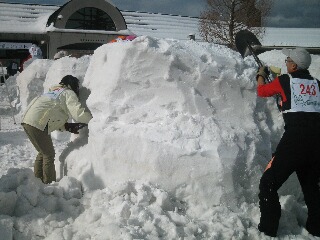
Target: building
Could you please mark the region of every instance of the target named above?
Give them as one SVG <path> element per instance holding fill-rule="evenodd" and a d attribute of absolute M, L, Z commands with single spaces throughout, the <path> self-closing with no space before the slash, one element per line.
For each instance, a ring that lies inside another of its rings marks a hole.
<path fill-rule="evenodd" d="M 120 35 L 146 35 L 159 38 L 163 37 L 184 40 L 190 40 L 190 33 L 199 40 L 198 23 L 198 18 L 166 14 L 128 11 L 121 11 L 109 0 L 72 0 L 61 6 L 56 6 L 33 4 L 26 4 L 0 3 L 0 59 L 5 67 L 13 60 L 19 63 L 29 55 L 29 49 L 32 44 L 40 46 L 44 58 L 52 59 L 57 52 L 61 50 L 65 50 L 73 56 L 80 56 L 86 54 L 91 54 L 95 49 Z"/>
<path fill-rule="evenodd" d="M 8 62 L 11 58 L 20 63 L 25 58 L 29 55 L 29 49 L 32 44 L 38 45 L 41 49 L 44 58 L 53 58 L 56 52 L 62 50 L 66 50 L 75 56 L 91 53 L 98 47 L 106 43 L 120 35 L 128 35 L 132 34 L 128 29 L 124 18 L 121 12 L 108 0 L 96 0 L 92 1 L 82 0 L 72 0 L 60 7 L 56 6 L 33 5 L 0 3 L 0 59 L 6 59 Z"/>

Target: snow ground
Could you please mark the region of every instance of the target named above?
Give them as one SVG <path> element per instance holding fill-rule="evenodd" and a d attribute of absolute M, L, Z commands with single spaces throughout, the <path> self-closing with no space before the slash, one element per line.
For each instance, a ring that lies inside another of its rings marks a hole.
<path fill-rule="evenodd" d="M 78 239 L 271 239 L 256 230 L 260 215 L 257 196 L 259 179 L 282 134 L 283 123 L 273 99 L 260 99 L 256 97 L 255 75 L 257 66 L 252 58 L 241 59 L 240 54 L 219 45 L 142 36 L 131 42 L 122 42 L 104 45 L 95 51 L 94 56 L 86 56 L 79 59 L 67 57 L 57 60 L 35 60 L 20 74 L 10 78 L 8 83 L 11 100 L 15 107 L 15 117 L 18 124 L 14 125 L 8 108 L 0 108 L 1 119 L 0 146 L 0 231 L 2 239 Z M 32 167 L 36 152 L 19 125 L 22 112 L 35 95 L 40 94 L 67 74 L 71 74 L 79 78 L 82 84 L 80 99 L 94 115 L 87 129 L 83 129 L 78 136 L 65 133 L 52 133 L 56 150 L 56 165 L 57 175 L 63 177 L 57 182 L 46 186 L 33 176 Z M 316 239 L 305 230 L 307 211 L 297 179 L 293 175 L 280 190 L 282 210 L 278 239 Z M 261 60 L 268 64 L 284 68 L 284 55 L 275 50 L 260 55 Z M 320 57 L 314 55 L 310 71 L 315 77 L 320 78 Z M 4 103 L 5 95 L 1 92 L 0 98 Z"/>

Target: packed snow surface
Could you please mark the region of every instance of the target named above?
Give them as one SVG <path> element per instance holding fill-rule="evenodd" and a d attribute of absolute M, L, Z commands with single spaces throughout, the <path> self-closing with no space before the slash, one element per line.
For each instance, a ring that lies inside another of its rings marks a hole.
<path fill-rule="evenodd" d="M 192 41 L 182 41 L 141 36 L 130 42 L 120 42 L 104 45 L 97 49 L 93 55 L 80 58 L 65 57 L 58 60 L 34 60 L 23 72 L 8 79 L 7 84 L 18 124 L 14 125 L 10 113 L 10 108 L 0 108 L 1 117 L 0 148 L 0 232 L 3 239 L 78 239 L 271 239 L 257 230 L 260 214 L 257 197 L 259 180 L 282 134 L 283 122 L 273 99 L 257 99 L 255 76 L 257 65 L 251 56 L 243 60 L 239 53 L 222 46 Z M 33 176 L 32 167 L 36 152 L 19 124 L 21 116 L 27 105 L 33 98 L 47 90 L 49 86 L 56 84 L 68 73 L 79 78 L 82 84 L 80 99 L 93 115 L 88 127 L 78 135 L 56 132 L 52 134 L 56 151 L 56 170 L 60 180 L 47 186 Z M 305 230 L 307 211 L 297 179 L 294 174 L 279 191 L 282 213 L 278 234 L 280 239 L 316 239 Z M 259 55 L 264 63 L 280 67 L 285 74 L 284 54 L 275 50 Z M 320 77 L 320 57 L 313 55 L 310 71 L 315 77 Z M 0 97 L 5 102 L 4 85 Z"/>

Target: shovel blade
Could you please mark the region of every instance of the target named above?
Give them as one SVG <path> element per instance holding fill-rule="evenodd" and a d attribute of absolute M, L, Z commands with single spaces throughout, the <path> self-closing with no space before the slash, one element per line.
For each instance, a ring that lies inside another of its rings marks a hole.
<path fill-rule="evenodd" d="M 261 47 L 261 43 L 260 42 L 254 34 L 248 30 L 241 30 L 236 34 L 235 39 L 235 41 L 236 47 L 239 52 L 243 58 L 247 56 L 252 55 L 252 53 L 248 47 L 248 43 L 253 49 Z"/>

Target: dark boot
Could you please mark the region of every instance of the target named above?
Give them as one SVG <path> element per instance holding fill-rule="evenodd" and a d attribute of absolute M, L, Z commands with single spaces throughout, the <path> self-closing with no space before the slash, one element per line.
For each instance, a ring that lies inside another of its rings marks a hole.
<path fill-rule="evenodd" d="M 320 218 L 312 218 L 309 216 L 306 224 L 306 228 L 308 232 L 314 236 L 320 237 Z"/>
<path fill-rule="evenodd" d="M 276 237 L 277 233 L 276 235 L 277 231 L 268 231 L 268 230 L 263 228 L 260 223 L 258 226 L 258 230 L 268 236 L 272 237 Z"/>
<path fill-rule="evenodd" d="M 258 227 L 259 230 L 267 235 L 272 237 L 276 237 L 280 218 L 281 214 L 281 207 L 277 191 L 277 188 L 275 188 L 271 177 L 266 172 L 261 178 L 259 187 L 260 189 L 259 197 L 260 201 L 259 202 L 261 215 L 260 219 L 260 223 Z"/>

